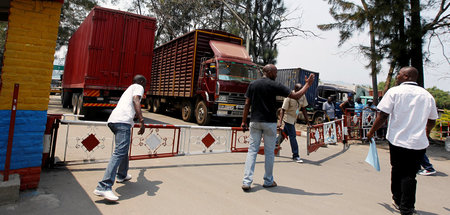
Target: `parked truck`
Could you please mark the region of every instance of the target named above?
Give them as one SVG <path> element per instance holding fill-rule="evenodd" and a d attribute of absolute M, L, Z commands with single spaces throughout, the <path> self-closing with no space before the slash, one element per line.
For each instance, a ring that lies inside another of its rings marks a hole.
<path fill-rule="evenodd" d="M 305 83 L 305 75 L 307 78 L 311 74 L 315 74 L 315 78 L 313 83 L 308 90 L 305 95 L 308 102 L 307 112 L 311 121 L 314 116 L 314 112 L 310 110 L 314 108 L 316 100 L 316 93 L 319 81 L 319 73 L 308 70 L 301 68 L 290 68 L 288 69 L 279 69 L 277 75 L 276 81 L 284 85 L 293 90 L 296 83 L 301 83 L 303 86 Z M 281 108 L 284 97 L 277 96 L 277 105 Z M 303 114 L 298 114 L 299 120 L 305 120 Z"/>
<path fill-rule="evenodd" d="M 74 34 L 69 41 L 62 84 L 62 107 L 73 107 L 73 113 L 81 115 L 87 113 L 87 110 L 110 109 L 114 108 L 124 91 L 132 82 L 133 77 L 137 74 L 143 74 L 147 79 L 147 84 L 146 89 L 149 89 L 151 75 L 151 71 L 156 23 L 156 19 L 148 17 L 120 11 L 98 7 L 95 7 L 89 14 Z"/>
<path fill-rule="evenodd" d="M 258 78 L 258 66 L 251 61 L 248 53 L 242 45 L 243 39 L 232 34 L 220 31 L 202 29 L 204 30 L 195 30 L 158 47 L 154 51 L 150 89 L 147 94 L 147 98 L 150 109 L 154 112 L 162 112 L 168 109 L 173 109 L 180 112 L 184 121 L 195 121 L 200 125 L 207 125 L 213 117 L 222 117 L 233 118 L 242 117 L 245 100 L 244 95 L 250 82 Z"/>
<path fill-rule="evenodd" d="M 332 97 L 333 101 L 335 105 L 335 109 L 336 117 L 341 118 L 343 113 L 339 106 L 342 102 L 346 101 L 348 97 L 348 93 L 356 93 L 352 90 L 338 85 L 330 84 L 325 84 L 317 86 L 314 108 L 310 109 L 309 113 L 311 113 L 312 119 L 316 125 L 317 124 L 324 122 L 324 113 L 322 109 L 323 103 L 327 102 L 327 97 Z"/>

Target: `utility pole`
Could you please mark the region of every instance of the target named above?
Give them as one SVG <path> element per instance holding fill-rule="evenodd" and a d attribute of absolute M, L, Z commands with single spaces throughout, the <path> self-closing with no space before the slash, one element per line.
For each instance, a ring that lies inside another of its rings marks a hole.
<path fill-rule="evenodd" d="M 246 42 L 246 49 L 248 53 L 250 53 L 249 50 L 251 33 L 251 29 L 250 28 L 238 15 L 225 1 L 226 0 L 221 0 L 222 2 L 232 13 L 241 23 L 247 29 Z"/>

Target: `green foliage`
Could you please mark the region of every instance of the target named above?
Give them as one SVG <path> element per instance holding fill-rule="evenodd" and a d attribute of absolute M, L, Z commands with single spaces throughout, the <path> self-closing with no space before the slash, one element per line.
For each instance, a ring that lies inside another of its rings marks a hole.
<path fill-rule="evenodd" d="M 61 46 L 67 45 L 70 38 L 82 22 L 93 7 L 97 5 L 97 0 L 71 0 L 69 1 L 64 1 L 61 11 L 60 18 L 60 23 L 57 40 L 57 44 L 56 48 L 57 50 L 61 48 Z"/>
<path fill-rule="evenodd" d="M 441 90 L 434 86 L 434 87 L 426 89 L 432 94 L 435 99 L 437 107 L 443 109 L 450 109 L 450 92 Z"/>
<path fill-rule="evenodd" d="M 384 81 L 380 82 L 378 84 L 378 89 L 382 91 L 384 88 L 386 84 L 386 82 Z M 395 78 L 391 78 L 390 87 L 388 88 L 390 88 L 394 86 L 395 86 Z"/>
<path fill-rule="evenodd" d="M 0 74 L 2 69 L 3 63 L 3 58 L 5 47 L 6 37 L 7 33 L 8 23 L 6 22 L 1 22 L 0 20 Z"/>

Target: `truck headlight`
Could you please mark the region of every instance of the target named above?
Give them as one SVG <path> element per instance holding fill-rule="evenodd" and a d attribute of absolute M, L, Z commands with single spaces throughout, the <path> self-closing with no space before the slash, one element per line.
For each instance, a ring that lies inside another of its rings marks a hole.
<path fill-rule="evenodd" d="M 228 100 L 228 96 L 226 95 L 219 95 L 217 102 L 226 102 Z"/>

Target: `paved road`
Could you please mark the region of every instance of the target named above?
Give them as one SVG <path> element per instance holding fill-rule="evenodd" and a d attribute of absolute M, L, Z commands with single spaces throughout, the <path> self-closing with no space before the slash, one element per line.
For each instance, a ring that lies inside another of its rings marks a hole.
<path fill-rule="evenodd" d="M 258 155 L 254 182 L 251 192 L 245 193 L 240 189 L 246 153 L 232 153 L 190 156 L 133 161 L 130 164 L 130 172 L 133 176 L 132 180 L 123 184 L 115 184 L 113 188 L 121 199 L 116 203 L 110 203 L 92 194 L 98 180 L 102 178 L 107 163 L 71 165 L 42 171 L 39 189 L 21 193 L 20 203 L 0 207 L 0 214 L 149 214 L 314 214 L 356 214 L 399 214 L 391 207 L 389 154 L 384 143 L 378 145 L 381 168 L 380 172 L 375 171 L 371 166 L 364 162 L 368 149 L 368 145 L 354 144 L 344 151 L 341 144 L 321 148 L 307 157 L 305 150 L 305 138 L 298 137 L 302 157 L 306 163 L 300 164 L 290 161 L 290 146 L 285 142 L 280 156 L 276 157 L 274 175 L 279 187 L 267 189 L 262 187 L 264 168 L 264 156 Z M 428 154 L 438 173 L 434 176 L 418 176 L 417 209 L 421 214 L 429 215 L 440 214 L 450 214 L 450 181 L 447 177 L 450 173 L 450 152 L 445 151 L 443 145 L 436 144 L 429 147 Z M 186 124 L 182 120 L 156 114 L 144 113 L 145 119 L 171 124 Z M 52 110 L 53 98 L 50 102 L 49 111 L 65 111 L 56 108 Z"/>

